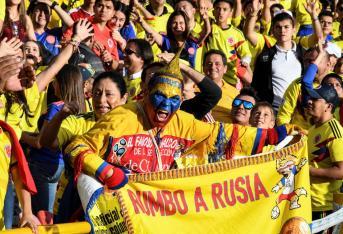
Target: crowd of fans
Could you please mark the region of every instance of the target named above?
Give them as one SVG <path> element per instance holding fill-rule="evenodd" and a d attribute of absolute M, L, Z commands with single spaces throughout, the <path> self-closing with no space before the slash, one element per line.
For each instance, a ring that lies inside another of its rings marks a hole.
<path fill-rule="evenodd" d="M 192 125 L 188 115 L 177 114 L 178 122 L 173 121 L 174 114 L 179 109 L 192 115 L 198 121 L 186 136 L 197 144 L 205 139 L 206 132 L 218 132 L 217 142 L 212 144 L 217 152 L 208 152 L 208 159 L 200 163 L 211 163 L 273 150 L 272 145 L 277 144 L 282 137 L 296 129 L 308 137 L 313 219 L 317 219 L 332 212 L 332 193 L 339 190 L 343 176 L 343 81 L 343 0 L 337 0 L 186 0 L 86 0 L 82 1 L 20 0 L 2 0 L 0 6 L 0 121 L 1 184 L 0 191 L 0 229 L 28 225 L 35 230 L 37 223 L 46 224 L 68 222 L 83 219 L 79 207 L 75 201 L 75 186 L 68 186 L 80 171 L 80 163 L 89 166 L 84 172 L 93 175 L 110 188 L 118 188 L 126 183 L 121 166 L 134 173 L 150 172 L 196 165 L 181 158 L 188 150 L 172 149 L 173 159 L 168 162 L 150 162 L 160 166 L 142 167 L 130 160 L 98 161 L 94 159 L 94 167 L 88 165 L 90 159 L 85 156 L 80 162 L 80 155 L 91 150 L 106 160 L 107 146 L 111 146 L 117 158 L 129 153 L 125 149 L 126 141 L 107 145 L 101 141 L 114 141 L 118 138 L 143 131 L 135 122 L 139 115 L 150 120 L 152 142 L 158 149 L 169 120 L 173 124 L 176 136 Z M 176 54 L 180 61 L 181 75 L 174 69 L 168 82 L 155 79 L 166 66 L 172 64 Z M 88 144 L 89 148 L 75 150 L 78 146 Z M 137 103 L 143 103 L 144 110 L 135 107 Z M 219 144 L 220 139 L 227 143 L 225 147 Z M 61 203 L 70 205 L 59 210 Z M 183 91 L 179 96 L 175 87 Z M 149 105 L 156 108 L 149 112 Z M 192 146 L 195 153 L 201 151 Z M 111 168 L 99 172 L 99 168 Z M 72 139 L 85 134 L 84 138 Z M 168 106 L 161 109 L 158 105 Z"/>

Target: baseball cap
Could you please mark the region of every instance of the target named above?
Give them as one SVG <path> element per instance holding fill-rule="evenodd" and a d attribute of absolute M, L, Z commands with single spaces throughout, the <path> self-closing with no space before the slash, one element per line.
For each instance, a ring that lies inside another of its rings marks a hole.
<path fill-rule="evenodd" d="M 326 42 L 326 44 L 324 46 L 325 51 L 330 55 L 332 55 L 336 57 L 336 58 L 340 58 L 342 54 L 342 51 L 340 47 L 334 43 L 330 42 Z"/>
<path fill-rule="evenodd" d="M 334 108 L 336 108 L 339 103 L 339 98 L 337 93 L 334 87 L 330 86 L 331 85 L 324 84 L 315 89 L 306 89 L 309 96 L 313 99 L 323 99 L 328 103 L 330 103 L 334 105 Z"/>
<path fill-rule="evenodd" d="M 95 70 L 93 68 L 90 64 L 82 63 L 78 65 L 80 72 L 81 72 L 83 81 L 85 81 L 92 77 L 94 77 L 95 73 Z"/>

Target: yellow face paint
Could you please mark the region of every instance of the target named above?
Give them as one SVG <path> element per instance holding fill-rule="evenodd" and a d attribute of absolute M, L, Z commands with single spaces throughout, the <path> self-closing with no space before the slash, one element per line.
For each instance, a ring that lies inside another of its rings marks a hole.
<path fill-rule="evenodd" d="M 169 78 L 161 77 L 160 79 L 159 77 L 150 93 L 149 92 L 150 95 L 155 93 L 158 92 L 162 94 L 167 98 L 169 98 L 177 96 L 182 96 L 182 92 L 181 89 L 182 85 L 180 81 L 178 80 Z"/>

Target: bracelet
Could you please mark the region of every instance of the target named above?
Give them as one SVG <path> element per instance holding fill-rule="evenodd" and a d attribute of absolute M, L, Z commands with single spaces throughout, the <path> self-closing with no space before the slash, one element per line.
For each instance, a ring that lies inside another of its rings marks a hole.
<path fill-rule="evenodd" d="M 50 7 L 52 9 L 53 9 L 57 6 L 55 5 L 58 5 L 58 3 L 54 1 L 54 3 L 53 1 Z"/>
<path fill-rule="evenodd" d="M 69 43 L 70 44 L 73 46 L 73 51 L 77 51 L 76 50 L 79 46 L 80 45 L 80 41 L 78 37 L 77 36 L 73 36 Z"/>
<path fill-rule="evenodd" d="M 311 19 L 314 21 L 320 20 L 318 18 L 318 17 L 316 17 Z"/>
<path fill-rule="evenodd" d="M 258 12 L 257 14 L 251 14 L 248 16 L 253 17 L 257 17 L 258 16 Z"/>

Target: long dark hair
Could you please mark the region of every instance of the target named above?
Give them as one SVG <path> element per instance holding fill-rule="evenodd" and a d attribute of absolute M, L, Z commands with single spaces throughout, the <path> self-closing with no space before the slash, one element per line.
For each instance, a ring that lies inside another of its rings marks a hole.
<path fill-rule="evenodd" d="M 56 78 L 56 80 L 59 86 L 61 97 L 61 98 L 64 102 L 68 102 L 75 101 L 79 104 L 80 112 L 85 112 L 85 104 L 83 86 L 83 82 L 81 73 L 78 67 L 71 65 L 67 64 L 63 66 L 63 68 L 57 73 Z"/>
<path fill-rule="evenodd" d="M 172 25 L 173 21 L 176 16 L 182 16 L 184 18 L 185 24 L 185 32 L 183 34 L 183 39 L 186 40 L 188 36 L 189 32 L 189 23 L 185 14 L 183 11 L 177 10 L 172 13 L 168 19 L 167 24 L 167 35 L 170 40 L 175 41 L 176 41 L 176 39 L 172 31 Z"/>
<path fill-rule="evenodd" d="M 22 26 L 25 27 L 26 23 L 26 14 L 25 1 L 23 0 L 21 0 L 21 2 L 18 6 L 19 16 L 19 20 Z M 12 22 L 15 22 L 11 19 L 10 19 L 8 10 L 7 9 L 7 1 L 11 1 L 9 0 L 5 0 L 6 2 L 6 12 L 4 21 L 4 25 L 3 28 L 7 27 L 11 28 L 12 26 Z"/>
<path fill-rule="evenodd" d="M 129 24 L 130 20 L 130 15 L 132 11 L 133 7 L 133 1 L 130 1 L 130 4 L 128 5 L 122 3 L 122 2 L 119 1 L 115 3 L 114 7 L 115 11 L 121 11 L 125 16 L 125 22 L 123 26 L 123 27 Z"/>
<path fill-rule="evenodd" d="M 20 105 L 23 112 L 21 116 L 20 115 L 21 120 L 24 116 L 28 126 L 32 127 L 32 125 L 29 120 L 29 116 L 31 118 L 35 116 L 30 112 L 30 111 L 24 91 L 19 91 L 15 92 L 6 92 L 4 95 L 6 99 L 5 112 L 5 119 L 6 121 L 9 114 L 13 114 L 15 113 L 11 111 L 12 105 L 16 103 Z"/>

